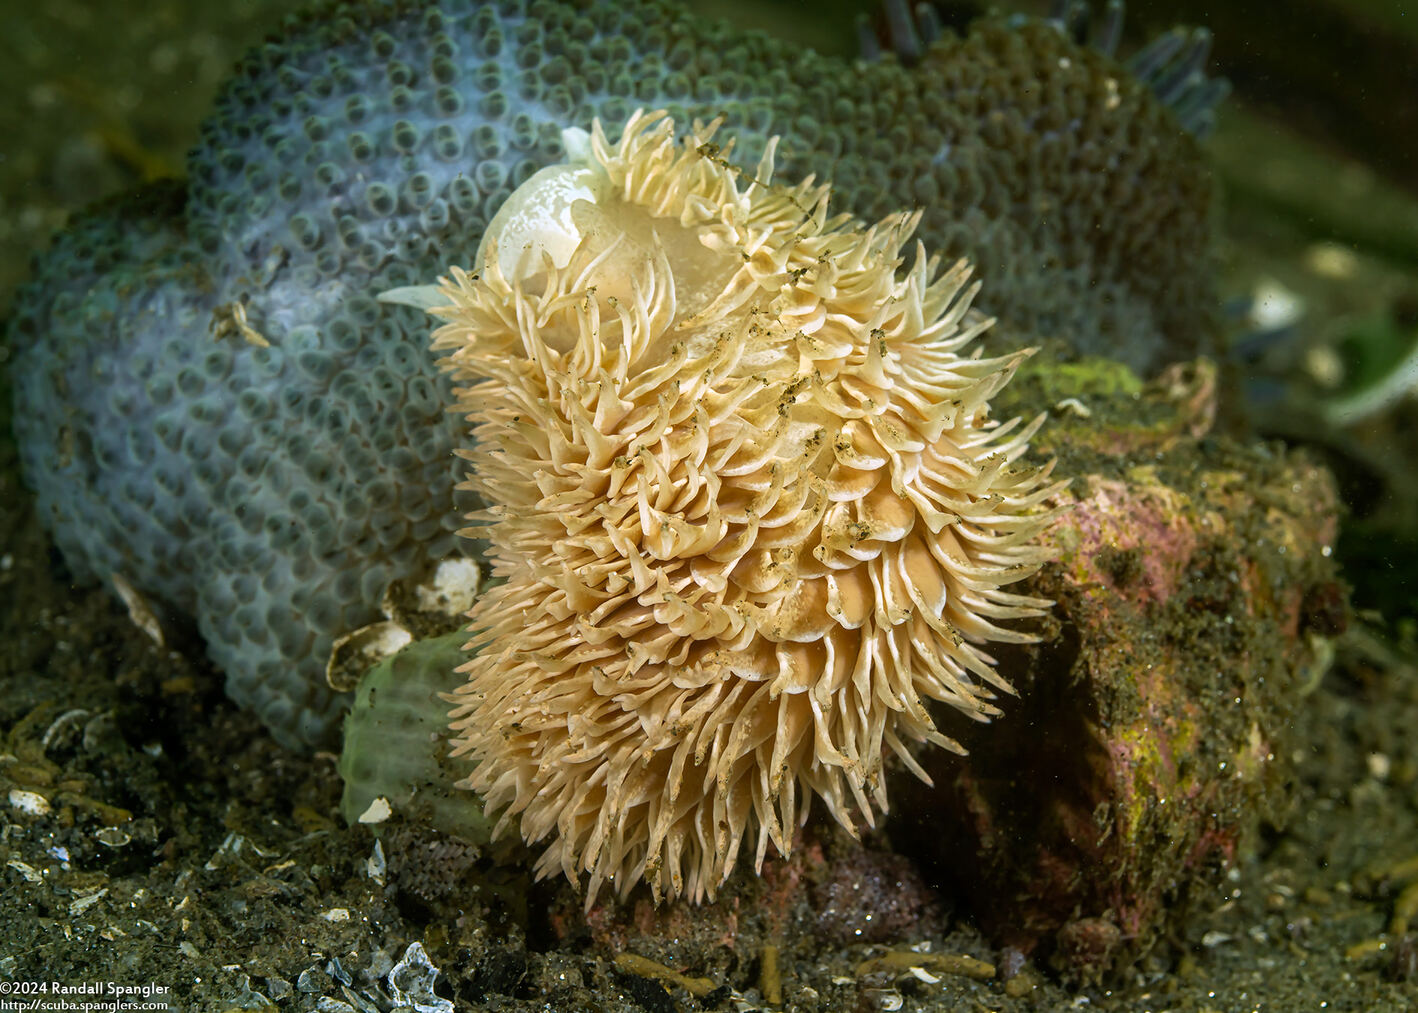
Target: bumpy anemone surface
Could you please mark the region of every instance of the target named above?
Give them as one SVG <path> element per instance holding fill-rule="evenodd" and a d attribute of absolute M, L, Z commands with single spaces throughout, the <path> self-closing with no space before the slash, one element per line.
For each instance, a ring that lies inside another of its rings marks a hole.
<path fill-rule="evenodd" d="M 423 314 L 375 302 L 374 293 L 425 279 L 473 258 L 486 224 L 515 187 L 562 156 L 561 129 L 622 120 L 637 105 L 664 107 L 684 121 L 725 114 L 750 165 L 771 133 L 784 135 L 778 164 L 790 175 L 833 179 L 841 206 L 866 219 L 920 206 L 920 234 L 945 257 L 970 256 L 988 282 L 986 305 L 1013 341 L 1055 340 L 1147 368 L 1195 353 L 1208 334 L 1207 185 L 1193 141 L 1158 99 L 1120 66 L 1045 23 L 981 22 L 966 39 L 941 38 L 914 67 L 839 62 L 647 1 L 575 6 L 537 0 L 325 4 L 294 20 L 237 67 L 188 162 L 189 180 L 98 208 L 58 238 L 19 297 L 12 325 L 15 429 L 41 514 L 78 577 L 123 580 L 195 619 L 236 700 L 256 709 L 283 742 L 328 743 L 343 705 L 321 677 L 332 639 L 375 618 L 383 585 L 455 547 L 454 450 L 465 436 L 443 410 L 451 394 L 428 349 Z"/>
<path fill-rule="evenodd" d="M 980 643 L 1031 639 L 1000 621 L 1036 615 L 1049 603 L 1002 589 L 1034 572 L 1047 555 L 1035 542 L 1050 515 L 1036 508 L 1061 486 L 1020 460 L 1036 426 L 992 421 L 987 404 L 1026 354 L 963 355 L 991 322 L 972 312 L 964 262 L 944 273 L 918 248 L 910 272 L 897 273 L 919 214 L 892 215 L 869 229 L 828 214 L 826 186 L 772 187 L 772 143 L 754 175 L 745 179 L 712 148 L 713 126 L 675 142 L 671 123 L 635 115 L 614 145 L 596 128 L 587 165 L 539 174 L 511 202 L 549 205 L 544 235 L 520 222 L 496 221 L 477 278 L 456 270 L 434 346 L 453 350 L 445 364 L 465 381 L 458 405 L 474 423 L 473 488 L 493 507 L 475 515 L 501 583 L 476 603 L 467 683 L 452 696 L 457 749 L 478 761 L 467 782 L 530 842 L 546 840 L 539 871 L 589 872 L 588 905 L 608 880 L 623 892 L 644 878 L 658 895 L 712 896 L 756 825 L 758 863 L 770 842 L 784 855 L 814 796 L 847 828 L 887 806 L 882 760 L 888 750 L 923 776 L 906 743 L 958 746 L 936 729 L 925 701 L 942 701 L 977 719 L 996 712 L 989 700 L 1004 683 Z M 587 197 L 565 199 L 567 178 Z"/>

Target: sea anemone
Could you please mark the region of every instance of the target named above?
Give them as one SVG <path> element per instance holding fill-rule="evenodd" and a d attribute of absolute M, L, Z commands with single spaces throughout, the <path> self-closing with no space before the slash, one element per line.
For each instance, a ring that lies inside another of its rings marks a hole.
<path fill-rule="evenodd" d="M 969 308 L 977 288 L 964 261 L 943 272 L 918 243 L 908 271 L 902 253 L 920 212 L 893 215 L 870 227 L 828 213 L 829 186 L 771 184 L 774 142 L 749 176 L 712 142 L 717 121 L 676 142 L 670 119 L 636 112 L 614 144 L 601 129 L 569 137 L 576 159 L 532 177 L 490 224 L 474 275 L 454 268 L 438 289 L 436 346 L 460 381 L 458 407 L 475 426 L 470 486 L 490 504 L 466 534 L 487 539 L 497 585 L 473 607 L 466 683 L 451 696 L 455 751 L 478 762 L 465 782 L 530 843 L 547 842 L 537 872 L 589 873 L 588 906 L 607 880 L 622 894 L 642 878 L 660 896 L 712 897 L 756 826 L 756 865 L 771 844 L 786 855 L 815 795 L 847 829 L 887 809 L 883 747 L 923 778 L 911 745 L 924 742 L 960 749 L 934 725 L 926 701 L 940 701 L 979 721 L 995 714 L 994 690 L 1010 690 L 981 643 L 1034 639 L 1000 622 L 1040 615 L 1051 603 L 1002 589 L 1034 572 L 1049 555 L 1036 539 L 1048 516 L 1052 466 L 1020 463 L 1039 422 L 993 422 L 987 404 L 1029 352 L 991 358 L 961 354 L 992 322 Z"/>

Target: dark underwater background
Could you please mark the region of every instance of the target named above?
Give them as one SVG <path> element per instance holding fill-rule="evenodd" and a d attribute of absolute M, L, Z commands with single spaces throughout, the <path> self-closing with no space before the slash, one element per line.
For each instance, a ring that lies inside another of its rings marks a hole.
<path fill-rule="evenodd" d="M 1407 883 L 1418 877 L 1418 315 L 1418 5 L 1380 0 L 1306 0 L 1277 4 L 1182 2 L 1128 5 L 1127 47 L 1179 22 L 1206 25 L 1215 34 L 1212 68 L 1234 86 L 1207 145 L 1220 187 L 1218 270 L 1239 413 L 1254 436 L 1307 447 L 1334 471 L 1347 510 L 1336 552 L 1353 597 L 1347 631 L 1335 638 L 1333 663 L 1300 712 L 1296 805 L 1285 829 L 1269 829 L 1229 874 L 1190 902 L 1172 934 L 1121 981 L 1067 988 L 1044 974 L 1030 995 L 924 989 L 906 994 L 907 1009 L 1300 1010 L 1402 1011 L 1418 1008 L 1418 938 L 1381 936 Z M 315 1008 L 322 996 L 341 996 L 342 954 L 307 930 L 312 923 L 339 924 L 329 897 L 367 854 L 331 820 L 340 788 L 330 756 L 294 757 L 274 744 L 254 719 L 229 707 L 199 645 L 152 646 L 103 589 L 72 586 L 33 513 L 11 434 L 7 350 L 0 345 L 0 742 L 0 763 L 31 764 L 35 740 L 54 784 L 93 804 L 143 808 L 145 794 L 161 799 L 162 820 L 138 821 L 122 844 L 99 841 L 78 883 L 46 892 L 0 814 L 0 981 L 29 978 L 41 966 L 58 981 L 79 981 L 94 967 L 101 978 L 159 982 L 177 992 L 176 1009 Z M 0 24 L 0 321 L 28 273 L 29 261 L 77 209 L 135 186 L 182 173 L 184 156 L 233 61 L 301 5 L 295 0 L 2 2 Z M 586 940 L 554 940 L 513 883 L 488 883 L 489 901 L 456 934 L 485 940 L 492 963 L 437 949 L 450 933 L 434 917 L 445 897 L 389 905 L 389 937 L 424 940 L 436 964 L 476 964 L 456 1008 L 533 1009 L 571 973 L 579 1002 L 607 1010 L 668 1008 L 576 956 Z M 877 16 L 870 4 L 711 1 L 693 7 L 840 56 L 856 51 L 859 19 Z M 80 712 L 97 739 L 136 724 L 174 760 L 82 771 L 66 769 L 61 714 Z M 165 913 L 141 918 L 153 931 L 81 915 L 124 894 L 122 883 L 155 862 L 171 863 L 165 895 L 136 899 Z M 1331 423 L 1320 407 L 1387 384 L 1394 396 L 1348 425 Z M 960 952 L 989 948 L 964 915 L 950 920 L 950 940 Z M 238 861 L 243 828 L 275 822 L 258 858 Z M 965 24 L 983 5 L 947 2 L 939 6 L 945 24 Z M 854 974 L 825 950 L 813 982 Z M 203 876 L 223 881 L 187 908 L 185 884 Z M 46 852 L 67 871 L 71 845 L 54 841 Z M 1040 13 L 1044 5 L 1006 4 L 1006 9 Z M 300 876 L 271 872 L 291 860 Z M 1408 364 L 1413 391 L 1396 382 Z"/>

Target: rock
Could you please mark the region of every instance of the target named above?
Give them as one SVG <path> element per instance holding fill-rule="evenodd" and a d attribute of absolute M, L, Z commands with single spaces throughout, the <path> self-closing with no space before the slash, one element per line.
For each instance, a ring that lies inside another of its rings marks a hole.
<path fill-rule="evenodd" d="M 967 758 L 934 751 L 923 757 L 936 789 L 903 777 L 893 788 L 896 839 L 907 841 L 937 882 L 964 893 L 996 942 L 1035 956 L 1053 954 L 1066 977 L 1092 980 L 1140 955 L 1156 937 L 1172 900 L 1242 854 L 1259 822 L 1283 817 L 1288 797 L 1287 759 L 1295 748 L 1290 717 L 1323 672 L 1324 638 L 1343 622 L 1343 593 L 1331 555 L 1339 510 L 1332 478 L 1304 454 L 1208 434 L 1216 414 L 1216 370 L 1203 361 L 1143 387 L 1107 363 L 1068 367 L 1066 376 L 1043 365 L 1024 383 L 1026 399 L 1074 390 L 1077 403 L 1043 433 L 1073 483 L 1074 507 L 1050 529 L 1060 557 L 1037 577 L 1033 589 L 1058 601 L 1041 642 L 1000 658 L 1021 699 L 1004 701 L 1004 716 L 961 735 Z"/>

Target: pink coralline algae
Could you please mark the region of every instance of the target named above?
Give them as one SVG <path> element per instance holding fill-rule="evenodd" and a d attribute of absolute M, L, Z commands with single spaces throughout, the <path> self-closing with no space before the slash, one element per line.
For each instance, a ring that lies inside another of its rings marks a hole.
<path fill-rule="evenodd" d="M 1139 395 L 1094 398 L 1090 418 L 1060 425 L 1049 437 L 1076 480 L 1068 494 L 1074 506 L 1046 535 L 1061 555 L 1035 582 L 1035 590 L 1058 601 L 1044 645 L 1021 648 L 1000 661 L 1015 671 L 1022 700 L 985 735 L 967 735 L 968 758 L 934 758 L 927 766 L 937 786 L 902 800 L 898 822 L 931 821 L 919 857 L 964 873 L 956 884 L 974 898 L 976 913 L 998 942 L 1053 961 L 1072 979 L 1095 979 L 1142 953 L 1159 934 L 1170 899 L 1236 857 L 1261 819 L 1279 819 L 1287 805 L 1285 758 L 1291 753 L 1291 716 L 1324 653 L 1317 646 L 1334 624 L 1315 625 L 1307 602 L 1335 599 L 1343 604 L 1330 551 L 1336 536 L 1337 498 L 1330 474 L 1304 455 L 1206 435 L 1215 413 L 1213 374 L 1203 364 L 1184 382 L 1154 383 Z"/>

